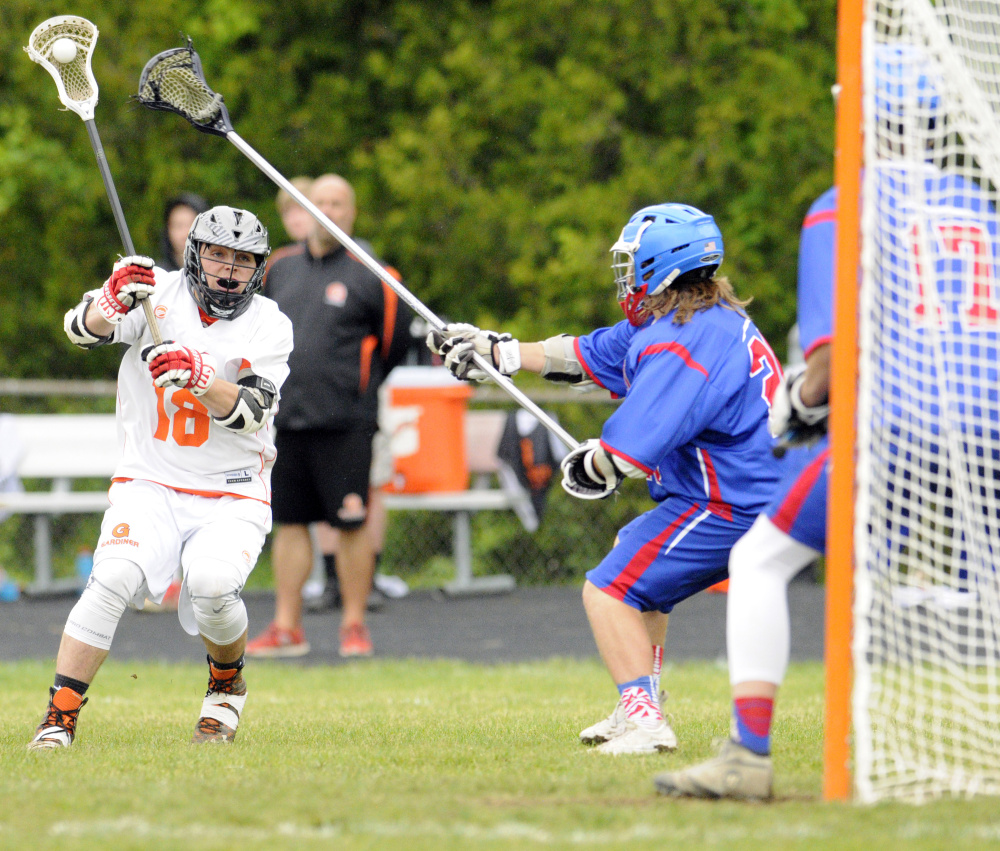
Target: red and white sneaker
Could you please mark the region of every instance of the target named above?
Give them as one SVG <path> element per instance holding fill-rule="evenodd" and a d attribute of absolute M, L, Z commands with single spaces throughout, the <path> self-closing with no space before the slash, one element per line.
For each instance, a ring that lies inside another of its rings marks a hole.
<path fill-rule="evenodd" d="M 588 745 L 602 744 L 628 732 L 630 728 L 626 714 L 626 701 L 622 696 L 611 715 L 580 732 L 579 736 L 581 743 Z M 659 701 L 660 710 L 662 714 L 667 698 L 667 693 L 661 691 Z"/>
<path fill-rule="evenodd" d="M 340 640 L 339 655 L 344 658 L 357 657 L 368 657 L 373 655 L 374 649 L 367 626 L 361 624 L 353 624 L 345 626 L 340 628 Z"/>
<path fill-rule="evenodd" d="M 260 658 L 286 658 L 299 657 L 308 654 L 311 647 L 304 634 L 304 629 L 300 628 L 291 630 L 285 629 L 272 622 L 263 632 L 247 644 L 245 651 L 245 655 Z"/>
<path fill-rule="evenodd" d="M 625 718 L 625 731 L 599 745 L 595 751 L 605 754 L 616 755 L 651 753 L 676 750 L 677 746 L 676 735 L 663 716 L 660 705 L 643 689 L 638 686 L 624 690 L 620 702 Z"/>

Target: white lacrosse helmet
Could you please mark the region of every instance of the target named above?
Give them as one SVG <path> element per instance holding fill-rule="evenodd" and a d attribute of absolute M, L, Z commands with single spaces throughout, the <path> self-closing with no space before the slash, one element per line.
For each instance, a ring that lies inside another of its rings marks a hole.
<path fill-rule="evenodd" d="M 232 320 L 248 309 L 252 296 L 260 290 L 265 273 L 265 261 L 270 252 L 267 230 L 257 217 L 248 211 L 226 206 L 216 206 L 197 216 L 189 232 L 185 246 L 184 271 L 188 286 L 195 301 L 209 317 Z M 255 255 L 256 267 L 243 293 L 210 289 L 201 262 L 201 247 L 205 244 L 219 245 Z"/>

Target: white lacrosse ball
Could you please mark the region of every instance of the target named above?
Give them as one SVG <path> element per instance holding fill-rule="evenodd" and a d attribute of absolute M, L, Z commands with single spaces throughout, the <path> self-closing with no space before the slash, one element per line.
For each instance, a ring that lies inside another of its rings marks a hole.
<path fill-rule="evenodd" d="M 77 51 L 77 44 L 71 39 L 65 37 L 56 40 L 52 45 L 51 54 L 54 59 L 61 64 L 65 64 L 71 62 L 76 57 Z"/>

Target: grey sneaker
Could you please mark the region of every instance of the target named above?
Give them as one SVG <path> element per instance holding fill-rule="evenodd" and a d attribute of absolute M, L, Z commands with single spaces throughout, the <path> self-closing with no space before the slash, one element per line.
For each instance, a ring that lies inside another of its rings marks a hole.
<path fill-rule="evenodd" d="M 716 799 L 723 798 L 742 800 L 769 800 L 772 796 L 772 757 L 756 754 L 732 740 L 726 740 L 715 758 L 679 771 L 662 773 L 655 776 L 653 781 L 657 791 L 662 794 L 678 797 L 690 797 Z"/>

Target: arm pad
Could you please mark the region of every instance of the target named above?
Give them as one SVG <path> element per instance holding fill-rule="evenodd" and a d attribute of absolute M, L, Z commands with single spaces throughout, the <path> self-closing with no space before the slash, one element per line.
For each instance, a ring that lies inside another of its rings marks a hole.
<path fill-rule="evenodd" d="M 93 349 L 111 342 L 113 338 L 113 334 L 103 337 L 97 336 L 87 328 L 84 320 L 89 307 L 94 298 L 88 294 L 84 296 L 81 302 L 64 315 L 64 329 L 71 343 L 83 349 Z"/>
<path fill-rule="evenodd" d="M 278 393 L 273 383 L 267 379 L 256 375 L 250 375 L 238 380 L 239 394 L 234 408 L 226 416 L 214 418 L 215 422 L 240 434 L 254 433 L 261 429 L 278 410 Z"/>
<path fill-rule="evenodd" d="M 541 375 L 550 381 L 571 383 L 573 389 L 586 390 L 591 389 L 597 385 L 585 373 L 577 357 L 574 344 L 576 338 L 570 335 L 563 334 L 543 340 L 542 344 L 545 357 Z"/>

